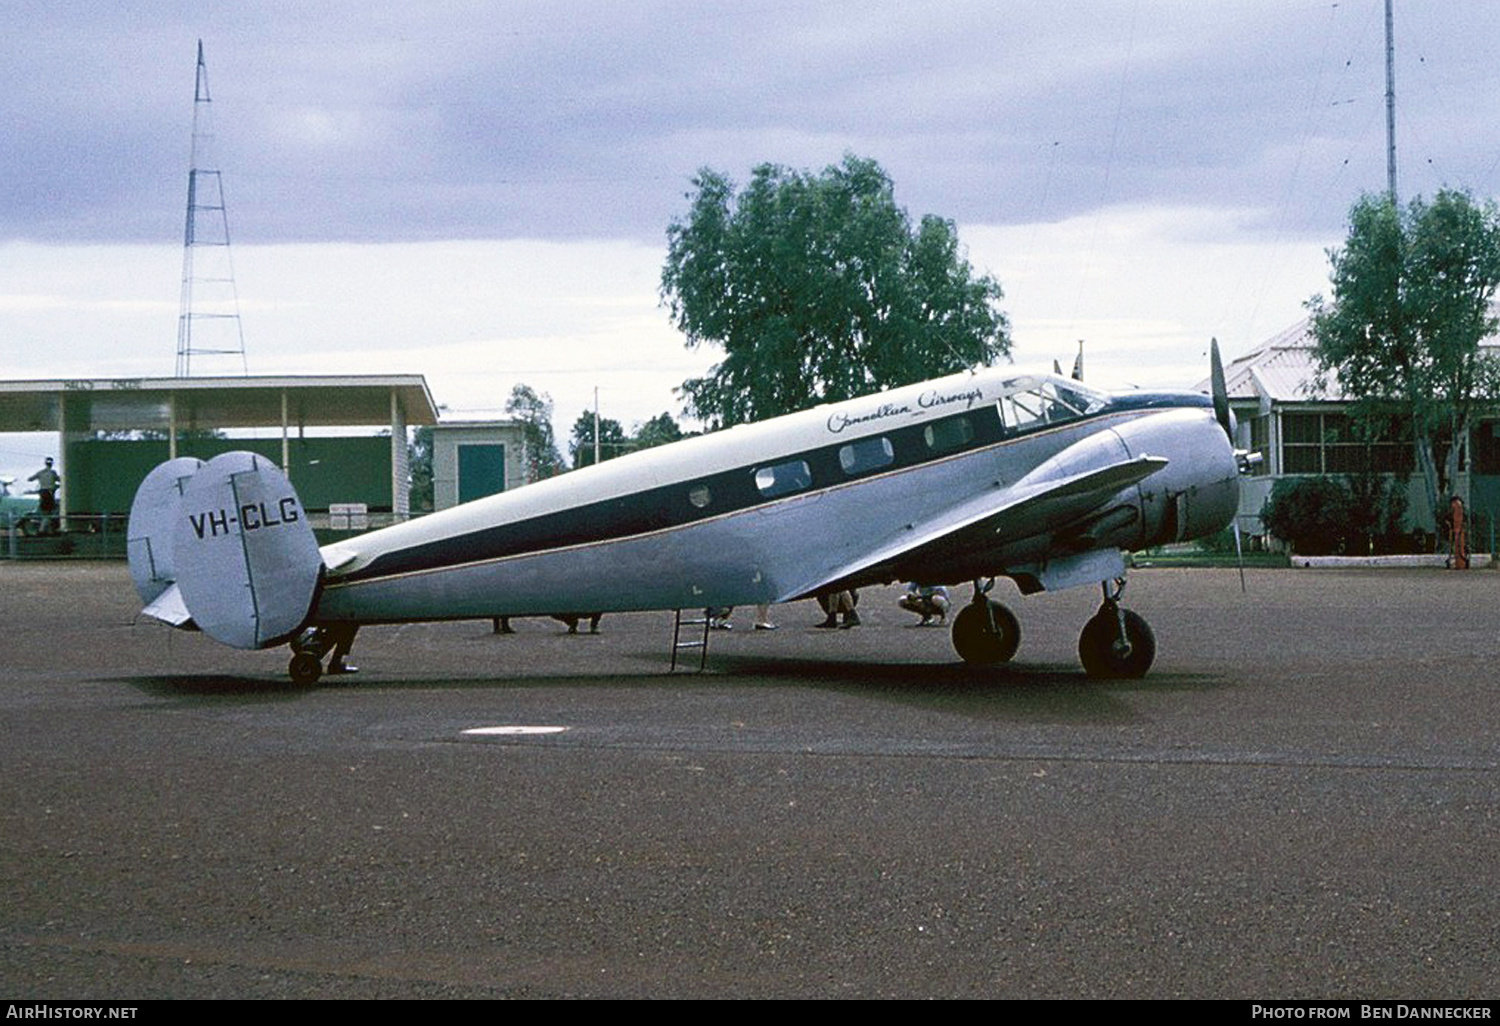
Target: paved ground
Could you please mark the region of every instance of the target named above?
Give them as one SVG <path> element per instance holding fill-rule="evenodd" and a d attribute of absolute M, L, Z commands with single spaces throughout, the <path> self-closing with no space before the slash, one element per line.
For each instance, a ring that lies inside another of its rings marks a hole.
<path fill-rule="evenodd" d="M 601 635 L 569 637 L 548 621 L 524 621 L 510 638 L 473 623 L 368 630 L 360 637 L 358 681 L 298 692 L 283 684 L 284 653 L 241 653 L 139 622 L 123 564 L 0 564 L 0 998 L 268 996 L 687 996 L 1496 997 L 1500 944 L 1499 573 L 1480 571 L 1267 571 L 1251 573 L 1246 597 L 1232 572 L 1139 570 L 1126 597 L 1157 628 L 1158 668 L 1143 682 L 1098 684 L 1081 677 L 1073 646 L 1097 599 L 1090 589 L 1012 601 L 1026 635 L 1014 666 L 986 674 L 955 664 L 944 630 L 912 628 L 889 591 L 864 594 L 862 629 L 816 632 L 811 604 L 776 609 L 781 631 L 716 634 L 708 674 L 666 676 L 669 615 L 608 617 Z M 565 726 L 560 734 L 464 734 L 488 726 Z"/>

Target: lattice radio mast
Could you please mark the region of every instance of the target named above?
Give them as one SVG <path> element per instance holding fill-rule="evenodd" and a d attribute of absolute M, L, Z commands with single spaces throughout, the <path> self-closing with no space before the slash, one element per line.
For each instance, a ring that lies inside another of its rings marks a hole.
<path fill-rule="evenodd" d="M 231 254 L 228 221 L 220 170 L 214 169 L 210 151 L 212 142 L 211 101 L 202 40 L 198 41 L 180 309 L 175 374 L 179 377 L 191 376 L 193 356 L 239 356 L 240 373 L 249 374 Z"/>

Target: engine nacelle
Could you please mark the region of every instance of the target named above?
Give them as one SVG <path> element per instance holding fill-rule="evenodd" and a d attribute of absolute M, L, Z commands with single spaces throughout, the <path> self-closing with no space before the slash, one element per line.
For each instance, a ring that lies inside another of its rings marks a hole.
<path fill-rule="evenodd" d="M 1228 437 L 1208 410 L 1179 409 L 1156 413 L 1117 427 L 1116 433 L 1131 455 L 1163 456 L 1169 461 L 1165 468 L 1140 483 L 1140 535 L 1134 547 L 1141 548 L 1210 536 L 1230 524 L 1238 511 L 1240 476 L 1236 455 Z"/>

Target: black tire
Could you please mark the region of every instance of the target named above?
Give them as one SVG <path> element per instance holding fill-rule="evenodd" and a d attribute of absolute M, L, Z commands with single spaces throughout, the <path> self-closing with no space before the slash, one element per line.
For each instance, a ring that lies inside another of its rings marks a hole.
<path fill-rule="evenodd" d="M 1130 679 L 1143 677 L 1153 664 L 1156 650 L 1154 635 L 1146 621 L 1140 615 L 1128 610 L 1122 610 L 1126 635 L 1130 648 L 1128 653 L 1119 652 L 1115 646 L 1119 628 L 1113 612 L 1102 610 L 1085 624 L 1079 639 L 1079 657 L 1088 676 L 1100 679 Z"/>
<path fill-rule="evenodd" d="M 1013 613 L 1003 605 L 985 599 L 982 603 L 970 603 L 963 607 L 954 619 L 952 630 L 952 642 L 956 652 L 967 664 L 992 664 L 1008 662 L 1014 657 L 1020 642 L 1020 626 Z"/>
<path fill-rule="evenodd" d="M 322 667 L 320 659 L 311 653 L 294 653 L 289 663 L 287 672 L 292 682 L 299 686 L 311 686 L 316 684 L 322 675 Z"/>

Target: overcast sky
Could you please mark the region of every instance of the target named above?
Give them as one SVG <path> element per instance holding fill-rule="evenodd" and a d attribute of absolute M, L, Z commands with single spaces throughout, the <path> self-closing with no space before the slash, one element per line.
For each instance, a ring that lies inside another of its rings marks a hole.
<path fill-rule="evenodd" d="M 1326 288 L 1326 249 L 1341 244 L 1351 203 L 1386 186 L 1383 0 L 1076 0 L 1069 2 L 819 0 L 506 0 L 420 3 L 0 1 L 7 30 L 0 39 L 0 379 L 170 375 L 174 365 L 197 40 L 205 42 L 213 138 L 199 165 L 221 171 L 250 373 L 421 372 L 455 417 L 493 416 L 518 380 L 554 396 L 561 434 L 599 388 L 604 412 L 630 424 L 679 405 L 671 387 L 706 368 L 715 354 L 685 350 L 658 299 L 666 225 L 686 212 L 691 175 L 706 165 L 743 182 L 760 162 L 817 170 L 853 153 L 880 161 L 913 219 L 931 213 L 955 220 L 974 266 L 1002 282 L 1019 364 L 1069 363 L 1084 338 L 1090 380 L 1108 387 L 1190 385 L 1202 377 L 1210 335 L 1238 356 L 1301 317 L 1305 299 Z M 1398 149 L 1403 198 L 1452 185 L 1491 198 L 1500 169 L 1500 19 L 1492 3 L 1396 1 Z M 0 468 L 30 465 L 31 446 L 0 440 Z M 203 374 L 239 368 L 200 360 Z"/>

